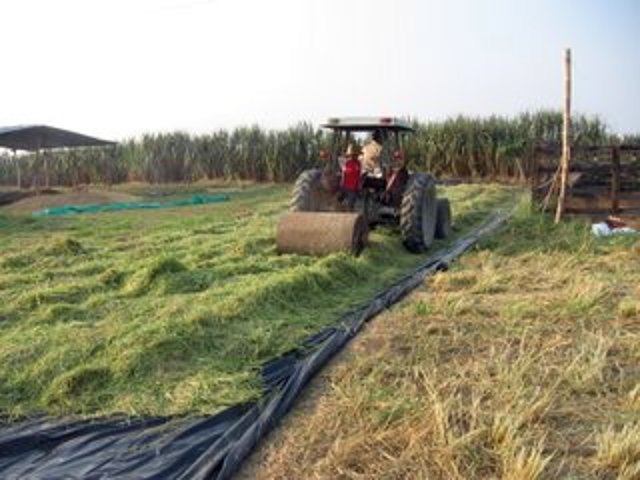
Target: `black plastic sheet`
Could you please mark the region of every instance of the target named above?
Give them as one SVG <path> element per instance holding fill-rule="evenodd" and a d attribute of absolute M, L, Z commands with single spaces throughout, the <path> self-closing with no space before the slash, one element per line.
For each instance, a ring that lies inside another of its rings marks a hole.
<path fill-rule="evenodd" d="M 476 243 L 480 237 L 498 228 L 508 216 L 497 214 L 472 233 L 456 241 L 454 245 L 433 255 L 421 266 L 376 296 L 368 303 L 342 316 L 337 323 L 307 338 L 299 348 L 265 364 L 262 370 L 265 392 L 259 402 L 234 406 L 210 417 L 159 417 L 137 418 L 113 417 L 85 420 L 38 417 L 0 426 L 0 479 L 97 479 L 118 478 L 225 479 L 231 476 L 262 437 L 287 413 L 306 384 L 362 327 L 369 320 L 401 299 L 436 271 L 447 268 L 449 263 Z"/>

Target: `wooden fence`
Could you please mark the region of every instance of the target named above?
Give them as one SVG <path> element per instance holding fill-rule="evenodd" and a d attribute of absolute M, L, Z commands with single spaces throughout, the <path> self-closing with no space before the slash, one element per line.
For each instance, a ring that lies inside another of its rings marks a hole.
<path fill-rule="evenodd" d="M 566 212 L 570 214 L 582 214 L 597 218 L 612 215 L 640 215 L 640 144 L 574 147 L 568 182 L 568 189 L 566 203 Z M 557 198 L 560 148 L 552 146 L 538 146 L 535 154 L 534 169 L 531 180 L 533 199 L 545 209 L 554 206 Z"/>

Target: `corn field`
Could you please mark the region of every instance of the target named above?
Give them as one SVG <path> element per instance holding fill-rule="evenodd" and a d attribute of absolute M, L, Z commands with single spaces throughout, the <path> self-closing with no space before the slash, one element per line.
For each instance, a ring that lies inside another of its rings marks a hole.
<path fill-rule="evenodd" d="M 266 130 L 257 126 L 218 131 L 202 135 L 192 135 L 182 132 L 144 135 L 140 138 L 126 140 L 113 147 L 101 148 L 65 149 L 48 152 L 50 185 L 72 186 L 91 183 L 112 184 L 133 181 L 156 183 L 177 182 L 191 182 L 203 179 L 233 179 L 274 182 L 292 181 L 302 171 L 319 163 L 319 151 L 328 145 L 329 135 L 306 122 L 284 130 Z M 534 147 L 538 144 L 560 144 L 562 120 L 561 112 L 525 113 L 512 118 L 494 116 L 486 118 L 459 117 L 437 122 L 414 122 L 416 135 L 411 136 L 407 145 L 407 157 L 412 168 L 431 172 L 440 177 L 507 179 L 526 179 L 532 163 Z M 573 120 L 574 144 L 599 144 L 610 140 L 606 125 L 597 117 L 576 116 Z M 35 155 L 19 156 L 22 187 L 34 186 L 41 165 L 37 165 Z M 17 173 L 14 159 L 6 153 L 0 159 L 0 185 L 16 185 Z"/>

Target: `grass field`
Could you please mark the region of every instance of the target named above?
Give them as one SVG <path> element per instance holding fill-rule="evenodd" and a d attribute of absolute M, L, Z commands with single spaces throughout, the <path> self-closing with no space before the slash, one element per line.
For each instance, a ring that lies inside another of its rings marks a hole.
<path fill-rule="evenodd" d="M 640 479 L 640 238 L 594 239 L 584 223 L 569 222 L 556 226 L 542 216 L 523 209 L 505 230 L 484 242 L 449 271 L 437 275 L 395 309 L 374 320 L 322 377 L 312 384 L 301 403 L 252 459 L 241 478 L 287 479 L 292 478 L 353 479 L 403 478 L 531 480 L 541 478 L 605 479 Z"/>
<path fill-rule="evenodd" d="M 289 186 L 262 186 L 234 189 L 227 204 L 154 211 L 141 211 L 59 218 L 34 218 L 0 213 L 0 415 L 17 416 L 41 410 L 52 413 L 108 414 L 116 411 L 131 414 L 174 414 L 216 411 L 225 406 L 254 398 L 261 392 L 257 368 L 264 361 L 296 346 L 302 338 L 335 320 L 340 313 L 361 302 L 425 258 L 404 253 L 397 236 L 381 229 L 371 236 L 371 247 L 357 259 L 340 253 L 321 258 L 275 254 L 274 229 L 277 216 L 287 208 Z M 512 205 L 519 194 L 515 189 L 478 185 L 451 187 L 445 191 L 452 201 L 458 234 L 468 230 L 497 205 Z M 138 185 L 131 193 L 142 195 L 150 192 Z"/>

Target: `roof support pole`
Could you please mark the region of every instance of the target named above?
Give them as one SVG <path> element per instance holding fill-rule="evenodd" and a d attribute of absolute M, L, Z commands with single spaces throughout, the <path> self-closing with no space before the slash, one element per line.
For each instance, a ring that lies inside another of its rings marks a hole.
<path fill-rule="evenodd" d="M 40 161 L 40 150 L 38 147 L 35 151 L 34 171 L 33 180 L 35 183 L 36 194 L 40 193 L 41 170 Z"/>
<path fill-rule="evenodd" d="M 49 164 L 49 152 L 45 150 L 43 157 L 44 177 L 44 184 L 46 189 L 48 189 L 50 185 Z"/>
<path fill-rule="evenodd" d="M 17 178 L 16 185 L 18 189 L 21 189 L 21 167 L 20 162 L 17 156 L 17 150 L 13 148 L 13 157 L 16 168 L 16 176 Z"/>

